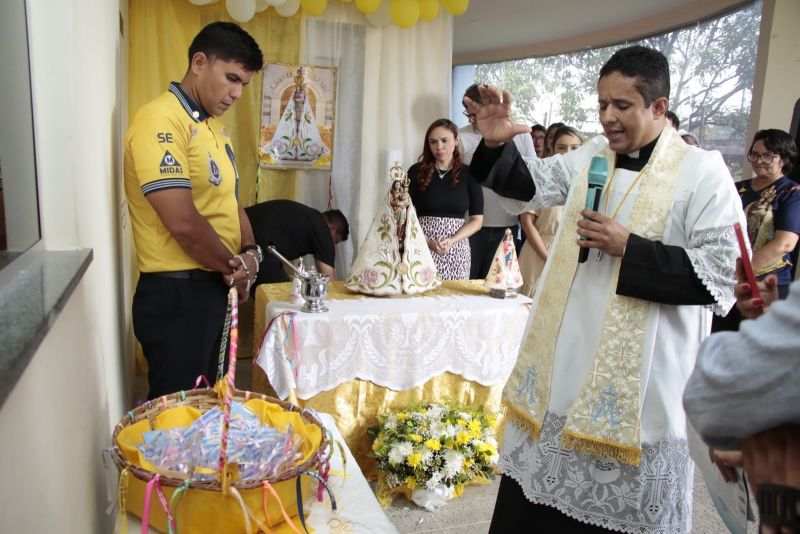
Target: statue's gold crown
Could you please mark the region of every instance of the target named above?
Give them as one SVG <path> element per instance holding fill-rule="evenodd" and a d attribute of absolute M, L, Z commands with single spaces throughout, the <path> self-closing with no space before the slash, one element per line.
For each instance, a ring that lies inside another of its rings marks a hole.
<path fill-rule="evenodd" d="M 409 183 L 409 179 L 406 174 L 403 168 L 399 163 L 400 162 L 395 162 L 394 166 L 390 166 L 389 175 L 391 182 L 398 181 L 402 181 L 404 187 L 408 187 Z"/>

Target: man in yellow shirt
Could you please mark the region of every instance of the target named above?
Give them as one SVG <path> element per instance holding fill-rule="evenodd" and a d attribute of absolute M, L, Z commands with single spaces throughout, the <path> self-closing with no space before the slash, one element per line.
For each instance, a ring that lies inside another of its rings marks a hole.
<path fill-rule="evenodd" d="M 189 48 L 189 66 L 181 82 L 172 82 L 166 92 L 139 109 L 125 138 L 125 184 L 140 276 L 133 302 L 133 327 L 149 365 L 149 399 L 193 386 L 198 375 L 215 378 L 220 339 L 227 305 L 227 287 L 236 286 L 244 299 L 254 280 L 263 254 L 255 244 L 251 226 L 237 199 L 238 176 L 230 135 L 218 118 L 234 104 L 254 74 L 263 66 L 263 56 L 254 38 L 235 24 L 217 21 L 200 30 Z"/>

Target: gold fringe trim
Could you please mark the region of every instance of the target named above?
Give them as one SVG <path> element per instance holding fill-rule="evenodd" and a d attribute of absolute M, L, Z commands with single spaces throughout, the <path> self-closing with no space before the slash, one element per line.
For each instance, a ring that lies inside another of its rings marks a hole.
<path fill-rule="evenodd" d="M 502 408 L 508 420 L 510 421 L 530 434 L 535 439 L 539 438 L 542 426 L 542 423 L 533 419 L 530 415 L 517 408 L 508 401 L 504 399 L 502 403 Z"/>
<path fill-rule="evenodd" d="M 565 429 L 562 435 L 562 444 L 566 447 L 591 454 L 600 457 L 611 458 L 623 463 L 636 466 L 640 466 L 641 448 L 629 446 L 595 437 L 577 433 Z"/>

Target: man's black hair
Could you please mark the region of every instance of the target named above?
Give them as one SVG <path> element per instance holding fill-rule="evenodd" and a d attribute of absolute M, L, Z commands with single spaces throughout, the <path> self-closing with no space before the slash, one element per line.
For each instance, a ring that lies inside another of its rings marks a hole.
<path fill-rule="evenodd" d="M 669 110 L 665 113 L 666 118 L 671 122 L 676 130 L 679 129 L 680 125 L 680 120 L 676 114 L 673 111 Z"/>
<path fill-rule="evenodd" d="M 338 227 L 343 241 L 347 240 L 349 236 L 349 224 L 343 213 L 337 209 L 333 209 L 324 212 L 323 214 L 327 221 Z"/>
<path fill-rule="evenodd" d="M 467 97 L 477 104 L 482 104 L 482 99 L 478 88 L 480 84 L 473 84 L 467 88 L 464 94 Z M 466 109 L 466 106 L 464 103 L 462 97 L 462 103 Z"/>
<path fill-rule="evenodd" d="M 209 60 L 218 59 L 225 61 L 234 61 L 241 64 L 246 71 L 254 72 L 261 69 L 264 61 L 262 53 L 258 45 L 251 35 L 234 23 L 218 21 L 207 25 L 195 36 L 189 48 L 188 55 L 190 65 L 194 55 L 198 52 L 204 53 Z"/>
<path fill-rule="evenodd" d="M 536 124 L 531 126 L 531 133 L 533 133 L 535 131 L 540 131 L 544 133 L 546 133 L 546 129 L 543 125 L 539 124 Z"/>
<path fill-rule="evenodd" d="M 637 45 L 621 49 L 614 53 L 601 69 L 599 78 L 618 72 L 625 76 L 635 78 L 635 87 L 642 96 L 647 107 L 656 99 L 662 97 L 669 98 L 670 90 L 670 78 L 668 61 L 662 53 L 653 49 Z"/>

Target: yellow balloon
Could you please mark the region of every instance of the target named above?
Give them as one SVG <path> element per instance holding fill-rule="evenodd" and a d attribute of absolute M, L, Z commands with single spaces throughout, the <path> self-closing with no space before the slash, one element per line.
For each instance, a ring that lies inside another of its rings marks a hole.
<path fill-rule="evenodd" d="M 391 0 L 391 17 L 393 22 L 399 27 L 405 29 L 409 28 L 415 25 L 419 18 L 420 14 L 420 5 L 418 0 Z"/>
<path fill-rule="evenodd" d="M 317 16 L 322 15 L 327 5 L 327 0 L 301 0 L 300 4 L 303 11 L 308 14 L 313 16 Z"/>
<path fill-rule="evenodd" d="M 439 0 L 419 0 L 420 12 L 419 17 L 423 20 L 430 21 L 435 19 L 438 15 L 440 7 Z"/>
<path fill-rule="evenodd" d="M 365 14 L 370 14 L 376 12 L 380 5 L 381 0 L 356 0 L 356 6 L 359 11 Z"/>
<path fill-rule="evenodd" d="M 352 2 L 352 0 L 339 0 L 343 3 L 347 3 Z"/>
<path fill-rule="evenodd" d="M 446 11 L 455 16 L 461 15 L 466 12 L 469 6 L 469 0 L 442 0 L 442 4 Z"/>

